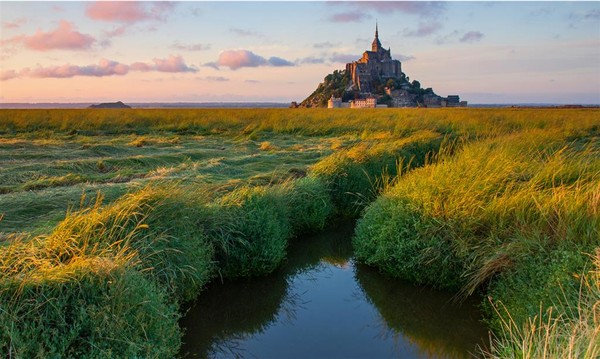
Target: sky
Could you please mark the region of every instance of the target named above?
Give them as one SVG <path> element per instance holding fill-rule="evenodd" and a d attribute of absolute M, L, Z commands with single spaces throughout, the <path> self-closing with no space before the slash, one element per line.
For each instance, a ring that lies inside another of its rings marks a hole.
<path fill-rule="evenodd" d="M 356 1 L 264 2 L 137 2 L 14 2 L 0 1 L 0 102 L 103 102 L 120 100 L 126 102 L 280 102 L 301 101 L 312 92 L 328 73 L 345 68 L 345 63 L 357 60 L 370 48 L 377 21 L 381 45 L 391 49 L 392 57 L 401 61 L 403 73 L 442 96 L 457 94 L 470 103 L 519 103 L 600 104 L 600 2 L 360 2 Z"/>

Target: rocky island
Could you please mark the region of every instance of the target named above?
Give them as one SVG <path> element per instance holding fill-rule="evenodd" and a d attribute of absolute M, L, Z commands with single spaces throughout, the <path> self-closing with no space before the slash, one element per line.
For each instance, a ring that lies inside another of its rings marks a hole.
<path fill-rule="evenodd" d="M 114 109 L 123 109 L 127 108 L 128 109 L 132 108 L 131 106 L 127 105 L 120 101 L 117 102 L 109 103 L 92 104 L 87 108 L 98 109 L 100 108 L 103 109 L 109 108 Z"/>
<path fill-rule="evenodd" d="M 299 107 L 358 108 L 393 107 L 467 107 L 467 101 L 460 101 L 459 95 L 451 95 L 445 98 L 435 94 L 432 88 L 422 88 L 420 82 L 416 80 L 411 81 L 402 70 L 400 61 L 392 58 L 390 49 L 384 49 L 379 39 L 378 27 L 376 24 L 375 35 L 372 45 L 371 51 L 365 51 L 359 60 L 346 64 L 345 70 L 336 70 L 331 74 L 327 75 L 324 80 L 310 96 L 300 103 Z"/>

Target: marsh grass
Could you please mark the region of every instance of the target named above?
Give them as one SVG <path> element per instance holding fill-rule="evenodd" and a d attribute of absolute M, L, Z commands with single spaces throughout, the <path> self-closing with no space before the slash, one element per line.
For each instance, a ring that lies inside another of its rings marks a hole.
<path fill-rule="evenodd" d="M 283 178 L 291 168 L 304 169 L 336 151 L 349 151 L 349 147 L 374 146 L 378 143 L 392 143 L 420 133 L 429 132 L 437 135 L 472 141 L 533 129 L 559 131 L 575 139 L 598 134 L 597 111 L 592 109 L 434 109 L 392 109 L 384 111 L 367 111 L 308 109 L 293 111 L 281 109 L 213 109 L 183 110 L 134 109 L 125 111 L 115 110 L 0 110 L 0 193 L 13 196 L 0 195 L 0 212 L 6 215 L 0 223 L 0 232 L 43 232 L 55 225 L 69 206 L 77 203 L 82 192 L 101 190 L 112 201 L 112 193 L 123 194 L 137 184 L 159 179 L 178 179 L 214 183 L 225 183 L 231 180 L 244 181 L 249 179 L 268 183 L 274 171 Z M 352 187 L 349 191 L 343 190 L 338 197 L 359 203 L 352 212 L 356 214 L 372 196 L 364 198 Z M 357 170 L 363 186 L 379 182 L 380 168 L 370 168 L 365 172 Z M 260 152 L 259 147 L 262 142 L 269 142 L 273 149 Z M 384 167 L 393 176 L 395 164 L 391 159 Z M 47 206 L 32 205 L 32 201 L 44 204 L 49 195 L 55 200 Z M 29 206 L 28 217 L 19 211 Z"/>
<path fill-rule="evenodd" d="M 177 303 L 195 298 L 214 273 L 213 248 L 199 223 L 206 204 L 212 198 L 200 188 L 186 188 L 177 184 L 163 185 L 149 186 L 120 198 L 112 204 L 102 206 L 101 198 L 97 198 L 94 206 L 71 212 L 50 234 L 25 241 L 14 239 L 1 248 L 0 304 L 2 308 L 3 337 L 0 343 L 4 352 L 13 352 L 18 357 L 72 356 L 79 357 L 169 357 L 175 355 L 180 345 L 180 333 L 177 323 L 179 316 Z"/>
<path fill-rule="evenodd" d="M 217 264 L 221 275 L 225 277 L 238 277 L 267 274 L 274 270 L 284 258 L 288 240 L 291 235 L 291 231 L 285 203 L 279 195 L 265 187 L 242 187 L 227 194 L 218 200 L 210 209 L 209 235 L 217 250 Z"/>
<path fill-rule="evenodd" d="M 288 209 L 288 215 L 293 234 L 296 236 L 308 233 L 322 231 L 329 223 L 332 218 L 335 209 L 328 191 L 327 185 L 317 178 L 313 177 L 304 177 L 299 179 L 287 181 L 280 186 L 279 190 L 281 194 L 286 202 Z"/>
<path fill-rule="evenodd" d="M 571 305 L 555 305 L 552 316 L 544 314 L 561 287 L 570 303 L 577 302 L 573 273 L 580 273 L 588 261 L 582 252 L 599 246 L 599 128 L 596 110 L 533 110 L 493 109 L 356 111 L 355 110 L 139 110 L 117 111 L 62 110 L 0 111 L 0 218 L 0 339 L 0 351 L 16 357 L 174 357 L 180 343 L 178 304 L 195 297 L 212 277 L 231 278 L 268 274 L 283 262 L 288 243 L 295 235 L 323 229 L 334 217 L 364 215 L 358 225 L 354 242 L 357 258 L 393 274 L 426 284 L 463 290 L 465 294 L 483 290 L 504 306 L 518 329 L 538 312 L 545 324 L 558 317 L 557 331 L 574 317 Z M 492 313 L 491 323 L 499 332 L 507 317 Z M 509 339 L 499 342 L 499 348 L 510 346 Z"/>
<path fill-rule="evenodd" d="M 83 253 L 78 248 L 65 245 L 60 253 L 43 251 L 44 242 L 37 241 L 11 241 L 9 245 L 3 247 L 0 261 L 0 350 L 10 357 L 44 358 L 49 357 L 132 357 L 136 356 L 153 357 L 174 356 L 180 345 L 180 333 L 176 323 L 179 317 L 177 308 L 157 285 L 132 267 L 137 264 L 135 251 L 128 248 L 122 248 L 118 251 L 96 248 Z"/>
<path fill-rule="evenodd" d="M 259 186 L 244 185 L 227 192 L 210 203 L 202 220 L 209 239 L 216 251 L 215 256 L 216 265 L 220 276 L 226 278 L 254 276 L 268 274 L 280 265 L 284 258 L 289 240 L 296 235 L 322 230 L 327 224 L 333 213 L 334 209 L 325 184 L 315 177 L 304 177 L 297 179 L 288 179 L 281 183 Z"/>
<path fill-rule="evenodd" d="M 0 135 L 22 138 L 31 138 L 52 140 L 54 136 L 62 134 L 73 136 L 126 135 L 146 136 L 161 133 L 174 136 L 197 135 L 208 136 L 217 135 L 236 136 L 240 135 L 260 137 L 265 134 L 292 134 L 306 136 L 328 136 L 354 133 L 366 136 L 388 132 L 394 137 L 406 137 L 415 131 L 427 129 L 444 134 L 452 134 L 478 138 L 495 136 L 533 128 L 562 128 L 568 131 L 577 131 L 580 127 L 589 128 L 597 133 L 599 128 L 595 127 L 597 110 L 593 109 L 437 109 L 430 110 L 416 109 L 399 109 L 354 111 L 350 108 L 331 111 L 324 109 L 299 109 L 292 111 L 285 109 L 179 109 L 130 109 L 118 110 L 0 110 Z"/>
<path fill-rule="evenodd" d="M 524 323 L 518 324 L 511 315 L 509 310 L 500 302 L 492 303 L 498 317 L 502 318 L 500 334 L 491 341 L 491 349 L 483 354 L 490 358 L 581 358 L 590 359 L 600 357 L 600 248 L 593 257 L 593 267 L 588 272 L 581 275 L 577 299 L 566 297 L 561 298 L 560 306 L 568 308 L 566 313 L 557 313 L 554 307 L 547 308 L 545 314 L 541 308 L 541 313 L 527 319 Z"/>
<path fill-rule="evenodd" d="M 543 136 L 537 131 L 530 133 L 511 135 L 469 145 L 455 157 L 413 172 L 401 180 L 383 196 L 380 204 L 373 204 L 372 214 L 366 213 L 365 217 L 372 216 L 377 225 L 365 223 L 365 231 L 380 231 L 386 237 L 385 227 L 396 227 L 391 233 L 405 233 L 389 244 L 414 242 L 416 246 L 423 246 L 419 252 L 422 256 L 433 255 L 430 260 L 416 259 L 414 264 L 429 263 L 434 267 L 436 258 L 454 263 L 463 263 L 463 268 L 455 268 L 465 274 L 459 277 L 469 280 L 465 290 L 470 293 L 485 283 L 496 273 L 511 265 L 520 256 L 526 256 L 540 247 L 550 248 L 559 244 L 572 242 L 578 245 L 590 245 L 598 241 L 597 193 L 600 170 L 597 150 L 589 150 L 596 139 L 589 139 L 590 143 L 582 150 L 567 147 L 559 135 Z M 373 246 L 375 233 L 367 232 L 362 235 L 358 235 Z M 395 211 L 401 211 L 398 220 L 385 223 L 388 215 L 393 216 Z M 391 260 L 394 256 L 381 251 L 382 260 Z M 569 150 L 571 159 L 556 160 Z M 583 173 L 573 177 L 574 166 Z M 437 241 L 437 245 L 430 246 L 424 244 L 428 241 Z M 441 273 L 431 272 L 431 280 Z M 438 251 L 441 247 L 446 248 L 445 255 Z M 454 281 L 455 287 L 467 284 Z M 547 179 L 548 173 L 552 173 L 552 180 Z M 586 166 L 579 166 L 578 162 L 585 162 Z M 365 259 L 372 256 L 365 253 Z M 447 265 L 440 268 L 454 268 Z M 360 248 L 357 255 L 362 256 Z M 455 273 L 448 276 L 456 278 Z M 416 226 L 416 231 L 409 230 Z"/>
<path fill-rule="evenodd" d="M 579 135 L 553 129 L 531 129 L 467 143 L 453 156 L 442 156 L 433 164 L 413 171 L 400 179 L 368 208 L 358 223 L 354 240 L 355 254 L 359 260 L 399 277 L 423 284 L 454 289 L 465 296 L 478 292 L 486 293 L 494 305 L 501 305 L 501 309 L 492 310 L 488 302 L 488 318 L 492 328 L 511 337 L 501 343 L 536 341 L 540 333 L 535 329 L 545 322 L 544 330 L 560 332 L 576 330 L 579 314 L 571 308 L 590 304 L 584 297 L 579 297 L 577 276 L 591 263 L 586 254 L 600 247 L 600 191 L 600 165 L 599 138 L 594 130 L 583 127 L 576 131 Z M 562 340 L 551 343 L 551 354 L 565 353 L 570 342 Z M 594 330 L 579 332 L 582 342 L 598 340 Z M 539 357 L 540 353 L 521 352 L 515 347 L 511 357 Z M 514 333 L 515 328 L 526 328 Z"/>
<path fill-rule="evenodd" d="M 194 298 L 202 287 L 212 276 L 212 249 L 198 224 L 205 204 L 211 197 L 199 187 L 194 190 L 174 184 L 147 186 L 138 191 L 125 195 L 109 206 L 102 207 L 100 197 L 93 207 L 69 214 L 44 240 L 45 245 L 44 250 L 57 256 L 68 258 L 69 253 L 64 253 L 64 248 L 76 248 L 75 256 L 101 248 L 112 251 L 118 252 L 125 248 L 132 248 L 138 257 L 138 269 L 155 280 L 173 296 L 179 300 L 188 300 Z"/>
<path fill-rule="evenodd" d="M 311 167 L 310 175 L 316 177 L 329 185 L 332 199 L 340 214 L 349 217 L 357 216 L 363 208 L 377 196 L 386 185 L 386 179 L 393 178 L 414 167 L 423 165 L 428 155 L 437 152 L 442 141 L 442 136 L 430 131 L 423 131 L 406 138 L 390 140 L 364 140 L 353 146 L 338 151 Z"/>
<path fill-rule="evenodd" d="M 120 196 L 150 182 L 179 180 L 187 183 L 224 184 L 232 180 L 268 183 L 277 178 L 284 180 L 291 169 L 302 169 L 320 159 L 331 151 L 322 139 L 287 136 L 270 141 L 278 146 L 276 150 L 260 151 L 256 143 L 243 139 L 239 141 L 231 138 L 210 138 L 194 136 L 173 137 L 165 134 L 143 137 L 147 144 L 139 148 L 127 145 L 132 139 L 129 135 L 118 136 L 93 136 L 86 139 L 89 147 L 81 148 L 82 137 L 65 138 L 61 146 L 57 145 L 51 148 L 42 148 L 38 140 L 33 140 L 33 144 L 25 140 L 18 142 L 24 147 L 17 151 L 8 145 L 0 151 L 0 191 L 4 193 L 0 198 L 0 212 L 6 217 L 0 223 L 0 232 L 26 232 L 42 233 L 58 223 L 63 218 L 68 207 L 78 204 L 82 192 L 91 197 L 97 190 L 105 194 L 107 202 L 111 202 Z"/>

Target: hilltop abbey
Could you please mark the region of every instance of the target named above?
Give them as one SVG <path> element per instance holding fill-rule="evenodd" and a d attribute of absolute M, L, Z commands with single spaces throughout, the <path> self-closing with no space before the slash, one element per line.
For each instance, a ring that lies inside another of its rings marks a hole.
<path fill-rule="evenodd" d="M 365 51 L 360 59 L 351 63 L 347 63 L 344 71 L 335 71 L 326 77 L 314 92 L 299 105 L 303 107 L 321 107 L 338 108 L 342 107 L 359 108 L 390 107 L 462 107 L 467 105 L 466 101 L 460 101 L 459 95 L 451 95 L 445 98 L 436 95 L 431 88 L 423 89 L 418 81 L 409 82 L 409 77 L 402 72 L 401 61 L 392 58 L 391 49 L 385 49 L 379 39 L 378 24 L 376 24 L 374 41 L 373 39 L 370 50 Z M 298 107 L 294 102 L 293 107 Z"/>
<path fill-rule="evenodd" d="M 390 49 L 384 49 L 379 39 L 378 26 L 376 23 L 375 37 L 372 43 L 371 51 L 365 51 L 360 59 L 351 63 L 346 63 L 346 72 L 349 74 L 355 88 L 362 93 L 369 93 L 373 92 L 372 86 L 373 80 L 379 79 L 400 78 L 402 73 L 401 68 L 401 61 L 392 59 Z"/>

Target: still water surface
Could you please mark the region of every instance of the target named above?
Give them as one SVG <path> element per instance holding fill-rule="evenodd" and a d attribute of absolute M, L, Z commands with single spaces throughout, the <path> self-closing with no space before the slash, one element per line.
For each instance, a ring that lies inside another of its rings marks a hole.
<path fill-rule="evenodd" d="M 477 353 L 476 346 L 487 343 L 487 329 L 480 322 L 481 314 L 476 307 L 480 300 L 475 298 L 457 305 L 450 293 L 419 287 L 382 275 L 374 269 L 355 263 L 352 258 L 351 236 L 353 224 L 349 223 L 321 234 L 297 239 L 290 246 L 286 263 L 271 276 L 212 284 L 203 293 L 180 322 L 185 331 L 182 357 L 233 358 L 468 358 Z"/>

